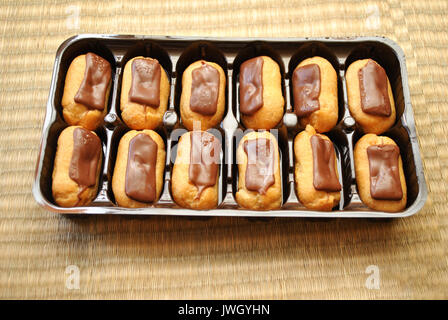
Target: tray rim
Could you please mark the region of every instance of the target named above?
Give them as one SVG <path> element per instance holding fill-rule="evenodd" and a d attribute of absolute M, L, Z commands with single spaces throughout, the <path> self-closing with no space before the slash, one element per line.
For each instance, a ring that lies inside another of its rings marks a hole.
<path fill-rule="evenodd" d="M 422 209 L 427 200 L 428 194 L 416 131 L 413 111 L 410 96 L 405 55 L 400 46 L 394 41 L 386 37 L 380 36 L 319 37 L 277 37 L 273 38 L 265 37 L 218 37 L 139 35 L 115 34 L 92 34 L 88 33 L 75 35 L 65 40 L 57 49 L 53 69 L 42 132 L 39 151 L 35 171 L 35 177 L 32 189 L 33 196 L 38 204 L 52 212 L 63 214 L 99 214 L 124 215 L 214 217 L 222 216 L 233 217 L 271 217 L 312 218 L 400 218 L 412 216 Z M 402 125 L 408 132 L 414 160 L 419 191 L 413 204 L 404 211 L 398 213 L 364 210 L 342 211 L 334 211 L 326 212 L 310 210 L 294 210 L 286 209 L 266 211 L 260 211 L 241 209 L 216 209 L 201 211 L 182 208 L 161 208 L 157 207 L 137 208 L 126 208 L 115 206 L 106 207 L 98 206 L 91 206 L 67 208 L 59 207 L 45 199 L 40 188 L 40 179 L 43 163 L 43 157 L 47 142 L 48 130 L 50 126 L 55 120 L 57 111 L 53 110 L 51 103 L 54 96 L 54 88 L 57 78 L 60 57 L 66 48 L 76 41 L 91 38 L 117 40 L 132 40 L 181 41 L 189 42 L 193 41 L 238 42 L 253 42 L 257 41 L 276 42 L 307 42 L 342 43 L 349 42 L 353 43 L 369 41 L 382 43 L 390 47 L 394 52 L 400 64 L 402 85 L 405 106 L 403 115 L 406 121 Z"/>

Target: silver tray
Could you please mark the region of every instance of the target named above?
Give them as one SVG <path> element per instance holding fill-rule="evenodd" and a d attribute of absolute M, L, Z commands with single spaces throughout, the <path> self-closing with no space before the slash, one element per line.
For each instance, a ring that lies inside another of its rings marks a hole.
<path fill-rule="evenodd" d="M 83 34 L 69 38 L 57 50 L 33 187 L 33 194 L 38 203 L 49 210 L 65 214 L 119 214 L 196 216 L 295 217 L 395 218 L 413 215 L 423 207 L 427 197 L 427 191 L 418 144 L 409 92 L 405 57 L 400 47 L 390 39 L 379 37 L 334 38 L 206 38 L 186 37 Z M 124 66 L 129 59 L 139 55 L 157 58 L 168 74 L 171 84 L 171 90 L 168 109 L 164 116 L 163 126 L 156 130 L 165 140 L 167 155 L 163 190 L 159 200 L 153 207 L 134 209 L 123 208 L 116 205 L 111 187 L 112 176 L 118 143 L 123 134 L 130 130 L 122 121 L 119 107 L 122 73 Z M 62 118 L 61 103 L 66 71 L 74 57 L 87 52 L 93 52 L 108 60 L 112 67 L 112 88 L 104 124 L 95 131 L 102 140 L 104 157 L 97 197 L 89 206 L 69 208 L 57 207 L 52 197 L 51 187 L 53 164 L 59 134 L 67 125 Z M 362 203 L 357 191 L 353 158 L 353 147 L 363 133 L 348 112 L 345 71 L 352 61 L 370 57 L 379 62 L 385 69 L 390 80 L 396 104 L 397 119 L 393 127 L 383 134 L 392 138 L 400 147 L 407 184 L 408 200 L 404 211 L 397 213 L 388 213 L 371 210 Z M 205 211 L 187 210 L 176 205 L 170 194 L 170 178 L 179 133 L 185 131 L 179 116 L 179 107 L 182 73 L 189 64 L 201 58 L 218 63 L 227 75 L 225 116 L 220 126 L 214 130 L 222 136 L 223 151 L 221 155 L 219 186 L 219 204 L 217 209 Z M 281 167 L 283 202 L 282 209 L 269 211 L 252 211 L 239 208 L 234 197 L 237 190 L 238 176 L 235 154 L 241 132 L 245 130 L 239 120 L 238 103 L 238 72 L 240 64 L 245 60 L 259 55 L 271 56 L 279 65 L 282 75 L 282 86 L 286 104 L 283 120 L 275 129 L 281 155 Z M 301 60 L 316 55 L 322 56 L 331 62 L 338 75 L 339 118 L 337 126 L 327 134 L 334 144 L 337 152 L 339 176 L 343 187 L 340 204 L 330 212 L 322 212 L 306 209 L 300 202 L 295 192 L 294 181 L 293 138 L 304 129 L 299 126 L 291 105 L 292 97 L 290 86 L 291 72 Z"/>

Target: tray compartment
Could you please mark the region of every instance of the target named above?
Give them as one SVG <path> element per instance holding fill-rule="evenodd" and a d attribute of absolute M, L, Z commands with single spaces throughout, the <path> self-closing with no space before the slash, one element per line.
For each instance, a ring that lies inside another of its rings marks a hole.
<path fill-rule="evenodd" d="M 351 51 L 346 60 L 345 65 L 345 73 L 350 64 L 358 60 L 370 58 L 379 63 L 385 70 L 390 82 L 394 98 L 396 111 L 396 119 L 394 126 L 400 125 L 402 116 L 405 110 L 405 105 L 403 92 L 400 62 L 395 52 L 388 46 L 382 43 L 368 41 L 357 46 Z"/>
<path fill-rule="evenodd" d="M 38 182 L 40 187 L 41 193 L 45 200 L 55 204 L 52 194 L 52 177 L 58 139 L 61 133 L 68 125 L 60 119 L 57 119 L 49 128 L 45 148 L 42 150 L 45 150 L 43 157 L 43 163 L 40 176 L 38 180 L 36 178 L 36 183 Z M 107 179 L 104 174 L 104 170 L 108 152 L 107 143 L 108 139 L 106 130 L 102 127 L 100 127 L 94 131 L 101 140 L 102 146 L 102 160 L 101 167 L 99 171 L 99 180 L 97 194 L 96 198 L 92 201 L 92 205 L 96 205 L 98 203 L 103 203 L 108 201 L 102 195 L 105 189 L 103 185 L 105 179 Z"/>
<path fill-rule="evenodd" d="M 286 108 L 286 106 L 289 105 L 287 99 L 285 83 L 285 68 L 283 60 L 280 54 L 275 51 L 269 44 L 259 41 L 249 43 L 249 44 L 238 52 L 233 62 L 233 70 L 232 85 L 233 97 L 232 106 L 234 116 L 241 126 L 244 126 L 241 121 L 240 117 L 239 104 L 239 73 L 241 65 L 246 61 L 253 58 L 260 56 L 267 56 L 273 59 L 280 67 L 281 79 L 282 92 L 285 102 L 283 113 L 284 115 Z M 276 128 L 282 127 L 283 122 L 280 121 Z"/>
<path fill-rule="evenodd" d="M 115 113 L 120 119 L 123 124 L 126 125 L 122 119 L 121 114 L 121 96 L 122 80 L 125 66 L 128 61 L 135 57 L 140 56 L 152 58 L 158 60 L 161 66 L 166 73 L 167 76 L 170 83 L 170 89 L 172 84 L 173 72 L 172 73 L 173 66 L 168 52 L 155 42 L 142 40 L 132 45 L 120 59 L 120 69 L 119 75 L 117 80 L 116 95 L 114 107 L 111 111 Z M 170 91 L 167 109 L 170 108 L 172 92 Z"/>
<path fill-rule="evenodd" d="M 182 81 L 183 73 L 188 66 L 199 60 L 204 60 L 218 64 L 223 69 L 226 79 L 228 79 L 228 64 L 225 55 L 216 46 L 209 42 L 203 41 L 197 41 L 188 46 L 179 57 L 176 64 L 176 80 L 174 94 L 174 109 L 177 114 L 178 118 L 182 123 L 180 111 L 180 102 L 182 91 Z M 228 108 L 228 81 L 226 80 L 225 107 L 224 115 L 227 114 Z"/>
<path fill-rule="evenodd" d="M 301 45 L 298 50 L 293 54 L 289 62 L 288 67 L 288 72 L 286 76 L 289 90 L 289 96 L 290 106 L 288 106 L 288 112 L 294 112 L 293 100 L 293 90 L 292 81 L 293 73 L 296 67 L 304 60 L 315 56 L 319 56 L 329 61 L 333 67 L 337 75 L 338 99 L 338 125 L 343 118 L 345 114 L 344 97 L 343 90 L 342 79 L 339 72 L 341 68 L 338 58 L 335 53 L 330 50 L 324 43 L 318 42 L 311 42 Z"/>
<path fill-rule="evenodd" d="M 218 179 L 218 208 L 222 205 L 227 193 L 227 165 L 226 158 L 227 160 L 226 152 L 227 148 L 225 146 L 226 140 L 227 142 L 225 131 L 221 128 L 213 128 L 206 131 L 215 136 L 221 143 L 221 148 L 219 160 Z M 168 159 L 169 163 L 167 163 L 167 170 L 169 170 L 171 177 L 177 155 L 177 148 L 180 137 L 184 134 L 188 132 L 188 130 L 178 128 L 171 133 L 170 140 L 170 158 Z M 167 195 L 169 195 L 171 202 L 178 208 L 180 208 L 174 201 L 172 194 L 171 183 L 171 179 L 165 179 L 168 186 L 168 190 Z"/>
<path fill-rule="evenodd" d="M 279 129 L 273 129 L 269 131 L 273 134 L 277 141 L 278 145 L 280 159 L 280 170 L 282 194 L 282 207 L 287 203 L 290 196 L 290 191 L 289 176 L 290 166 L 289 151 L 287 131 L 285 125 Z M 235 196 L 238 189 L 238 182 L 239 176 L 238 165 L 236 157 L 236 152 L 240 142 L 242 138 L 253 130 L 249 129 L 244 131 L 240 130 L 236 130 L 234 135 L 232 138 L 232 151 L 233 156 L 232 167 L 232 192 L 234 199 L 234 207 L 239 209 Z"/>
<path fill-rule="evenodd" d="M 51 100 L 52 107 L 57 111 L 59 117 L 63 119 L 62 114 L 62 107 L 61 103 L 64 89 L 66 73 L 73 59 L 80 55 L 92 52 L 106 59 L 111 64 L 111 76 L 112 82 L 107 107 L 109 111 L 114 90 L 114 82 L 117 64 L 116 63 L 115 57 L 106 45 L 100 39 L 81 39 L 68 46 L 64 47 L 62 51 L 59 51 L 59 54 L 56 58 L 56 65 L 57 69 L 55 71 L 56 83 L 52 90 L 54 94 Z"/>

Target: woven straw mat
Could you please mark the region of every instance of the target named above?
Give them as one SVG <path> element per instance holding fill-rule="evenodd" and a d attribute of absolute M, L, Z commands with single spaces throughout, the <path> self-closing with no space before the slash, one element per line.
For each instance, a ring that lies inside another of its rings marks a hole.
<path fill-rule="evenodd" d="M 320 298 L 448 298 L 447 256 L 448 238 L 447 198 L 448 186 L 448 106 L 446 96 L 448 92 L 448 1 L 338 1 L 324 0 L 294 1 L 209 1 L 95 1 L 77 2 L 1 0 L 0 5 L 0 266 L 0 298 L 50 299 L 55 298 L 279 298 L 283 299 Z M 397 42 L 405 51 L 411 96 L 429 195 L 426 205 L 419 213 L 411 217 L 392 221 L 357 219 L 275 219 L 268 222 L 256 222 L 235 218 L 215 218 L 205 221 L 165 217 L 139 219 L 116 216 L 97 216 L 70 218 L 48 212 L 37 205 L 31 191 L 55 55 L 58 46 L 70 36 L 83 33 L 249 37 L 385 36 Z M 366 288 L 367 269 L 371 264 L 379 268 L 380 289 Z M 69 284 L 72 268 L 79 270 L 79 290 Z"/>

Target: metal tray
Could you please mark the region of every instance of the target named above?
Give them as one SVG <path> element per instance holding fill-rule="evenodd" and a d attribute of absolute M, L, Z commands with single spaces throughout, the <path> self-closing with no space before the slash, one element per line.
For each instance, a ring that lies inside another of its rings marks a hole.
<path fill-rule="evenodd" d="M 207 216 L 286 217 L 336 217 L 393 218 L 413 215 L 423 207 L 427 197 L 427 192 L 419 150 L 410 98 L 404 54 L 399 46 L 389 39 L 380 37 L 328 38 L 208 38 L 183 37 L 116 35 L 93 35 L 87 34 L 71 37 L 59 47 L 56 56 L 33 189 L 34 197 L 39 204 L 52 211 L 60 213 Z M 171 82 L 171 90 L 168 109 L 164 116 L 163 126 L 156 130 L 166 142 L 167 154 L 163 189 L 160 199 L 153 207 L 136 209 L 121 208 L 116 205 L 111 187 L 112 176 L 119 140 L 129 129 L 121 119 L 119 103 L 123 68 L 128 60 L 139 55 L 157 58 L 168 74 Z M 104 125 L 96 130 L 103 143 L 104 158 L 97 197 L 90 206 L 70 208 L 59 207 L 53 201 L 51 187 L 53 164 L 59 134 L 67 125 L 62 118 L 61 103 L 66 72 L 73 58 L 90 51 L 108 60 L 112 67 L 112 88 Z M 404 211 L 397 213 L 388 213 L 371 210 L 362 203 L 357 192 L 352 148 L 363 133 L 348 112 L 345 71 L 352 61 L 371 57 L 384 67 L 390 80 L 397 108 L 397 120 L 393 127 L 383 134 L 392 138 L 400 147 L 408 191 L 408 201 Z M 187 210 L 176 205 L 170 194 L 170 178 L 179 132 L 183 128 L 179 114 L 182 73 L 189 64 L 200 59 L 217 62 L 227 75 L 225 116 L 218 130 L 223 136 L 222 161 L 219 180 L 219 204 L 217 209 L 205 211 Z M 239 141 L 234 134 L 238 130 L 245 130 L 239 120 L 238 103 L 238 72 L 242 61 L 260 55 L 270 56 L 279 64 L 282 75 L 282 86 L 286 104 L 283 120 L 276 129 L 281 157 L 283 204 L 281 209 L 270 211 L 252 211 L 239 208 L 234 196 L 238 186 L 238 172 L 235 157 L 235 151 Z M 322 212 L 306 209 L 297 198 L 294 185 L 294 174 L 293 139 L 302 130 L 291 107 L 292 95 L 290 84 L 291 74 L 297 64 L 304 59 L 316 55 L 324 57 L 331 62 L 338 75 L 339 118 L 337 126 L 327 134 L 334 144 L 337 152 L 338 168 L 343 189 L 339 206 L 330 212 Z"/>

